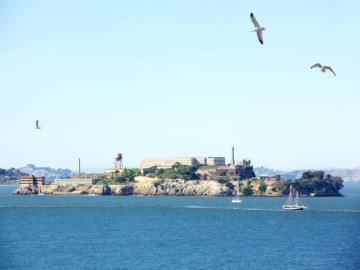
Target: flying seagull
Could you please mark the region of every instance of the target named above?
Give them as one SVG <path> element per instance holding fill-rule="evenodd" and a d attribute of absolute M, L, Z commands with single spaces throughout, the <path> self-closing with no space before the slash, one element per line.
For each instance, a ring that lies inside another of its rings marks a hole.
<path fill-rule="evenodd" d="M 336 77 L 336 74 L 335 73 L 330 66 L 323 66 L 319 63 L 317 63 L 315 64 L 312 66 L 311 65 L 311 69 L 316 67 L 320 68 L 320 69 L 323 73 L 326 72 L 326 69 L 330 70 Z"/>
<path fill-rule="evenodd" d="M 250 17 L 255 27 L 252 31 L 249 32 L 256 32 L 260 43 L 263 44 L 262 31 L 265 30 L 263 31 L 267 30 L 263 27 L 260 27 L 260 26 L 255 17 L 253 13 L 252 14 L 251 12 Z"/>
<path fill-rule="evenodd" d="M 41 129 L 41 127 L 39 125 L 39 120 L 37 120 L 36 123 L 36 129 Z"/>

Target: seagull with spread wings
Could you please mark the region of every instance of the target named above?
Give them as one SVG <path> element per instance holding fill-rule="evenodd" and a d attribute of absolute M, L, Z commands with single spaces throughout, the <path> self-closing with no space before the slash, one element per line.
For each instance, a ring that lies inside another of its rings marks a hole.
<path fill-rule="evenodd" d="M 265 30 L 263 31 L 267 30 L 263 27 L 260 27 L 260 26 L 253 13 L 252 14 L 251 12 L 250 17 L 255 27 L 252 31 L 249 32 L 256 32 L 260 43 L 263 44 L 262 31 Z"/>
<path fill-rule="evenodd" d="M 320 68 L 320 69 L 323 73 L 327 71 L 325 70 L 329 70 L 336 76 L 335 72 L 334 72 L 330 66 L 325 66 L 324 64 L 324 66 L 319 63 L 314 64 L 312 67 L 311 65 L 311 69 L 315 68 L 316 67 Z"/>

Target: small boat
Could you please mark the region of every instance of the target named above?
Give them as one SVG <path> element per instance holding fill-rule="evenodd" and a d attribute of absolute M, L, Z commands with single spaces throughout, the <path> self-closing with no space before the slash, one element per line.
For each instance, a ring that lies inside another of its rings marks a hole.
<path fill-rule="evenodd" d="M 243 202 L 240 200 L 239 193 L 239 181 L 238 179 L 237 188 L 237 197 L 236 197 L 232 199 L 232 203 L 239 203 Z"/>
<path fill-rule="evenodd" d="M 302 204 L 299 200 L 298 196 L 298 192 L 296 192 L 295 198 L 293 195 L 292 186 L 290 186 L 290 190 L 289 195 L 287 202 L 283 207 L 284 210 L 290 210 L 288 211 L 295 210 L 303 210 L 307 207 L 303 205 Z"/>

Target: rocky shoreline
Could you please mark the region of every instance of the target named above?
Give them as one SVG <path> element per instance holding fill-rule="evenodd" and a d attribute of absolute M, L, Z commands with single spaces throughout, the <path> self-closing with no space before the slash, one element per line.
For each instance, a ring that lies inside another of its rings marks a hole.
<path fill-rule="evenodd" d="M 218 182 L 213 180 L 203 181 L 195 180 L 165 179 L 164 180 L 145 177 L 136 177 L 135 182 L 125 184 L 111 185 L 104 184 L 88 185 L 81 184 L 77 185 L 73 184 L 65 185 L 43 185 L 41 188 L 41 194 L 48 195 L 108 195 L 125 196 L 132 195 L 155 196 L 234 196 L 236 193 L 236 187 L 237 183 L 233 181 L 233 187 Z M 277 181 L 266 181 L 266 190 L 263 192 L 259 192 L 258 189 L 259 185 L 255 182 L 253 183 L 252 188 L 253 192 L 250 196 L 266 196 L 270 197 L 285 196 L 279 191 L 274 191 L 274 185 Z M 18 187 L 13 193 L 13 195 L 34 195 L 39 194 L 39 188 L 36 186 L 29 186 L 25 187 Z M 335 194 L 310 194 L 310 196 L 341 196 L 340 193 Z M 240 195 L 244 195 L 241 191 L 240 191 Z"/>
<path fill-rule="evenodd" d="M 152 183 L 137 183 L 126 185 L 60 185 L 50 185 L 41 187 L 41 193 L 45 195 L 115 195 L 122 196 L 133 195 L 156 196 L 167 196 L 165 195 L 174 196 L 232 196 L 234 191 L 213 181 L 202 184 L 195 184 L 194 181 L 185 181 L 179 180 L 169 182 L 165 181 Z M 34 186 L 30 186 L 26 187 L 18 187 L 13 193 L 13 195 L 34 195 L 39 194 L 39 188 Z"/>

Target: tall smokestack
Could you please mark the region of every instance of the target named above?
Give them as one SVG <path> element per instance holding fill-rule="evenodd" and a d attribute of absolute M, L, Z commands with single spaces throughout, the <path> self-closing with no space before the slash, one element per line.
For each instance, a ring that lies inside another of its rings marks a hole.
<path fill-rule="evenodd" d="M 78 168 L 78 174 L 80 175 L 81 174 L 80 165 L 80 159 L 79 157 Z"/>
<path fill-rule="evenodd" d="M 231 165 L 235 166 L 233 165 L 235 165 L 234 152 L 234 146 L 232 146 L 232 152 Z"/>

